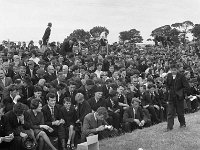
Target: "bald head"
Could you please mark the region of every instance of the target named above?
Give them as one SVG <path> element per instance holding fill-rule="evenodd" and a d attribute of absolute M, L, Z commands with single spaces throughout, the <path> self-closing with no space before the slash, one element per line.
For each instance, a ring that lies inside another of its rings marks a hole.
<path fill-rule="evenodd" d="M 84 101 L 84 95 L 81 93 L 77 93 L 75 97 L 75 101 L 78 103 L 80 103 Z"/>

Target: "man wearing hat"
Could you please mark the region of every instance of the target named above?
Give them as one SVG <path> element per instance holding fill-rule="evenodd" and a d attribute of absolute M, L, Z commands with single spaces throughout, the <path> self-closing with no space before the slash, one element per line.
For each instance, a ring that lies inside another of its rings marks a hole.
<path fill-rule="evenodd" d="M 47 27 L 48 26 L 46 29 L 42 39 L 44 47 L 45 46 L 47 46 L 47 42 L 48 43 L 51 32 L 52 23 L 48 23 Z"/>
<path fill-rule="evenodd" d="M 131 106 L 127 109 L 125 111 L 123 117 L 124 126 L 124 130 L 127 132 L 133 131 L 135 129 L 141 128 L 145 126 L 148 122 L 147 123 L 148 118 L 146 118 L 143 112 L 141 107 L 140 106 L 141 101 L 137 98 L 132 98 Z"/>
<path fill-rule="evenodd" d="M 175 62 L 172 66 L 171 64 L 171 74 L 170 72 L 167 76 L 166 85 L 169 92 L 169 96 L 168 98 L 169 102 L 168 105 L 167 124 L 167 130 L 165 131 L 169 131 L 173 129 L 174 121 L 174 117 L 175 111 L 176 111 L 180 125 L 181 128 L 186 127 L 186 124 L 184 114 L 184 99 L 187 94 L 188 96 L 188 91 L 190 91 L 190 86 L 184 75 L 178 72 L 178 67 L 176 63 Z"/>

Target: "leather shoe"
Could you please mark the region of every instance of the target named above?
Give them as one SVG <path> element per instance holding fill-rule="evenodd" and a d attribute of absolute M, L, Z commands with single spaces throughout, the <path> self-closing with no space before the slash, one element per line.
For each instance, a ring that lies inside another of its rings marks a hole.
<path fill-rule="evenodd" d="M 168 132 L 172 130 L 173 128 L 172 129 L 168 128 L 167 127 L 164 131 L 164 132 Z"/>
<path fill-rule="evenodd" d="M 186 124 L 182 125 L 180 125 L 180 128 L 185 128 L 186 126 Z"/>

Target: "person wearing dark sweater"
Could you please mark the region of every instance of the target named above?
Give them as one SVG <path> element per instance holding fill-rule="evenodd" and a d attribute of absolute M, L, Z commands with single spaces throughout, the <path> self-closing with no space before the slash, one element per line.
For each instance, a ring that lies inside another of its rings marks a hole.
<path fill-rule="evenodd" d="M 10 146 L 13 142 L 13 138 L 14 138 L 13 134 L 10 134 L 10 135 L 6 132 L 5 128 L 5 124 L 4 111 L 4 105 L 2 104 L 0 104 L 0 149 L 3 150 L 8 150 L 12 147 Z"/>
<path fill-rule="evenodd" d="M 95 92 L 95 96 L 92 98 L 88 100 L 88 102 L 90 105 L 92 110 L 95 111 L 100 107 L 105 107 L 106 109 L 106 100 L 102 97 L 103 91 L 102 92 L 102 87 L 96 87 Z"/>
<path fill-rule="evenodd" d="M 31 100 L 30 109 L 27 111 L 30 116 L 31 124 L 31 128 L 33 129 L 36 140 L 38 140 L 39 145 L 39 149 L 37 150 L 43 150 L 44 146 L 44 141 L 52 150 L 56 150 L 56 149 L 52 144 L 49 138 L 45 132 L 42 130 L 45 130 L 51 132 L 53 129 L 49 127 L 50 126 L 44 124 L 44 117 L 42 111 L 41 113 L 42 107 L 42 102 L 39 98 L 35 98 Z"/>
<path fill-rule="evenodd" d="M 75 130 L 74 126 L 75 128 L 75 123 L 77 119 L 77 116 L 76 111 L 74 107 L 71 102 L 71 99 L 69 97 L 65 97 L 63 101 L 63 105 L 60 110 L 60 118 L 64 120 L 65 121 L 64 126 L 65 131 L 65 135 L 68 135 L 67 148 L 75 149 L 74 144 Z"/>

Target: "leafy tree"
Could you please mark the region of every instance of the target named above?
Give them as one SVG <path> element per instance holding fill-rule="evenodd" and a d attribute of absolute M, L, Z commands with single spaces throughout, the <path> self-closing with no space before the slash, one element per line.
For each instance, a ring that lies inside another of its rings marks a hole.
<path fill-rule="evenodd" d="M 73 31 L 67 38 L 68 39 L 75 38 L 79 41 L 83 41 L 82 42 L 86 40 L 84 39 L 89 39 L 91 36 L 89 32 L 85 31 L 82 29 L 77 29 Z"/>
<path fill-rule="evenodd" d="M 109 31 L 106 27 L 96 26 L 91 29 L 90 30 L 90 34 L 93 36 L 91 37 L 98 38 L 103 31 L 106 31 L 109 35 Z"/>
<path fill-rule="evenodd" d="M 155 37 L 156 36 L 169 36 L 170 34 L 171 29 L 172 29 L 170 25 L 166 25 L 162 26 L 158 28 L 156 28 L 156 29 L 152 31 L 151 36 Z"/>
<path fill-rule="evenodd" d="M 192 28 L 191 32 L 196 39 L 196 40 L 200 40 L 200 24 L 195 24 L 193 30 Z"/>
<path fill-rule="evenodd" d="M 167 36 L 169 40 L 170 39 L 173 44 L 178 45 L 180 44 L 179 37 L 180 32 L 175 28 L 171 28 L 171 26 L 169 25 L 165 25 L 160 27 L 152 31 L 151 36 L 155 37 L 154 38 L 154 41 L 156 37 L 157 41 L 159 39 L 161 41 L 166 40 Z"/>
<path fill-rule="evenodd" d="M 135 29 L 132 29 L 128 31 L 123 31 L 119 33 L 120 35 L 119 34 L 119 39 L 122 41 L 126 41 L 126 40 L 130 42 L 131 43 L 141 43 L 143 40 L 142 36 L 140 35 L 140 31 L 139 31 Z"/>
<path fill-rule="evenodd" d="M 174 27 L 176 29 L 180 32 L 179 37 L 183 44 L 186 44 L 186 37 L 187 33 L 190 33 L 192 28 L 193 28 L 194 25 L 193 22 L 189 21 L 185 21 L 181 23 L 175 23 L 170 26 Z"/>

